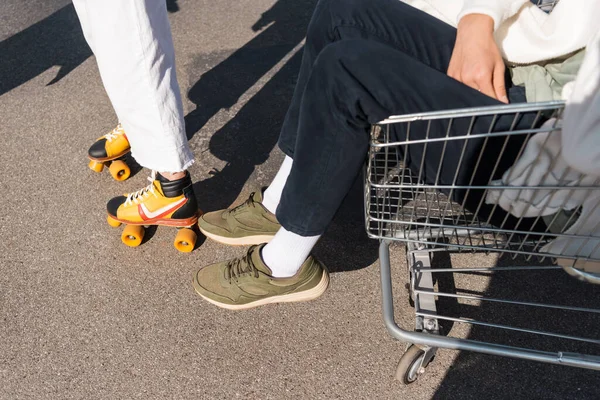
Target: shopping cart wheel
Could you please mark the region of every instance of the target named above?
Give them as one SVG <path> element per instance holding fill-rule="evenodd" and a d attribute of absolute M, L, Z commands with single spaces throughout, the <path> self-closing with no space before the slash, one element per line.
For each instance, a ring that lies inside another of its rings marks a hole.
<path fill-rule="evenodd" d="M 424 368 L 427 366 L 422 364 L 425 356 L 425 351 L 415 345 L 411 345 L 402 356 L 397 367 L 395 378 L 405 384 L 409 384 L 415 382 L 420 374 L 424 373 Z"/>

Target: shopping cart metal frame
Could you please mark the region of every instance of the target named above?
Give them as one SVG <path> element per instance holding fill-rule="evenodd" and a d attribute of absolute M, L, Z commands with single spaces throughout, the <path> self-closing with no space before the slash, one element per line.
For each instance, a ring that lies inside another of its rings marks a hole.
<path fill-rule="evenodd" d="M 554 233 L 548 231 L 541 237 L 532 237 L 529 232 L 493 226 L 477 218 L 450 200 L 452 190 L 459 188 L 471 190 L 467 187 L 427 184 L 415 178 L 409 169 L 402 165 L 402 156 L 396 159 L 401 164 L 388 163 L 393 148 L 415 144 L 415 141 L 390 142 L 389 129 L 391 125 L 446 119 L 475 118 L 490 115 L 520 115 L 533 112 L 545 117 L 560 117 L 565 103 L 555 102 L 508 105 L 423 113 L 391 117 L 373 126 L 365 179 L 365 222 L 369 237 L 380 240 L 379 257 L 380 263 L 384 322 L 387 329 L 394 338 L 411 344 L 400 361 L 396 377 L 405 383 L 414 382 L 432 360 L 438 348 L 471 351 L 487 354 L 595 370 L 600 371 L 600 356 L 566 352 L 541 351 L 536 349 L 503 345 L 440 335 L 440 320 L 478 325 L 600 345 L 600 339 L 576 336 L 451 317 L 438 314 L 435 297 L 445 296 L 454 298 L 587 313 L 600 316 L 600 309 L 528 302 L 439 292 L 435 290 L 433 275 L 438 273 L 501 272 L 499 271 L 561 269 L 555 265 L 508 267 L 432 269 L 431 254 L 441 251 L 506 253 L 515 258 L 547 260 L 557 255 L 540 252 L 541 245 L 559 237 L 578 237 L 564 232 Z M 411 298 L 415 307 L 415 331 L 404 330 L 395 321 L 390 255 L 390 245 L 398 241 L 406 243 Z M 464 136 L 445 137 L 437 140 L 467 140 L 476 136 L 483 137 L 518 135 L 528 135 L 527 140 L 536 133 L 546 132 L 537 121 L 531 129 L 478 133 L 467 131 Z M 575 187 L 574 190 L 600 190 L 597 182 L 593 185 Z M 416 204 L 417 196 L 425 194 L 425 206 Z M 438 197 L 440 189 L 450 190 L 450 195 Z M 490 185 L 471 187 L 488 190 Z M 526 187 L 507 187 L 507 189 L 533 189 Z M 386 160 L 383 167 L 378 163 L 383 156 Z M 430 218 L 432 211 L 437 212 L 437 219 Z M 432 140 L 427 138 L 419 142 L 426 143 Z M 554 125 L 549 131 L 558 131 Z M 580 270 L 574 270 L 571 274 L 578 274 Z M 432 200 L 427 203 L 428 194 Z M 571 257 L 574 263 L 578 257 Z"/>

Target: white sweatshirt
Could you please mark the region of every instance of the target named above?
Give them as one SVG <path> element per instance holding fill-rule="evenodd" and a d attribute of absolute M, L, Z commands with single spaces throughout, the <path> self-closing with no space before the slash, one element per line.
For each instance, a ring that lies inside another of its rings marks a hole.
<path fill-rule="evenodd" d="M 402 0 L 406 3 L 424 11 L 453 26 L 465 15 L 478 13 L 488 15 L 493 18 L 495 26 L 495 37 L 504 58 L 510 64 L 528 64 L 560 57 L 584 48 L 597 29 L 600 18 L 600 0 L 561 0 L 549 15 L 528 0 Z"/>

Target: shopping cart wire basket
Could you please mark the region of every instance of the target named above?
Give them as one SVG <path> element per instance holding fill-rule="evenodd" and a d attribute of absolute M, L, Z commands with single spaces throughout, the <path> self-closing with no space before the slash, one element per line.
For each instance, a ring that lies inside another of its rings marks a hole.
<path fill-rule="evenodd" d="M 600 180 L 587 177 L 573 179 L 575 171 L 567 169 L 561 177 L 549 179 L 548 174 L 535 177 L 530 171 L 518 184 L 503 182 L 515 162 L 530 153 L 532 141 L 542 139 L 541 148 L 561 134 L 560 122 L 564 108 L 564 102 L 550 102 L 507 105 L 393 116 L 373 126 L 365 177 L 365 221 L 368 236 L 380 240 L 380 259 L 384 318 L 386 326 L 393 337 L 412 344 L 402 358 L 396 376 L 406 384 L 415 381 L 432 359 L 437 348 L 473 351 L 494 355 L 600 370 L 600 341 L 597 330 L 586 335 L 558 332 L 495 321 L 442 314 L 436 305 L 442 299 L 484 303 L 524 309 L 541 309 L 548 312 L 579 313 L 600 323 L 600 307 L 493 297 L 480 293 L 459 293 L 441 290 L 436 284 L 438 276 L 474 273 L 486 275 L 552 271 L 561 279 L 572 280 L 571 274 L 597 290 L 600 276 L 592 270 L 600 264 L 600 237 L 595 234 L 600 223 Z M 550 351 L 501 343 L 489 343 L 443 335 L 440 328 L 445 324 L 466 324 L 590 345 L 598 351 L 594 354 L 556 350 Z M 403 329 L 395 322 L 389 247 L 394 241 L 406 244 L 409 295 L 415 311 L 415 331 Z M 432 266 L 432 258 L 441 253 L 494 253 L 508 261 L 491 267 L 439 268 Z M 522 207 L 520 214 L 506 211 L 496 200 L 504 194 L 516 199 L 523 197 L 536 200 L 542 211 L 538 214 Z M 578 229 L 585 215 L 595 217 L 598 224 L 591 234 Z M 549 170 L 557 160 L 550 157 Z M 545 212 L 550 205 L 554 207 L 552 213 Z"/>

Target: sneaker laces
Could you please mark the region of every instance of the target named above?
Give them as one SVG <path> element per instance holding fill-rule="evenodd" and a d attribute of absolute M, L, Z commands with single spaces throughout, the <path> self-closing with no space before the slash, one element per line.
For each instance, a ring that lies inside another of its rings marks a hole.
<path fill-rule="evenodd" d="M 120 136 L 125 134 L 124 129 L 123 129 L 121 124 L 119 123 L 113 130 L 103 136 L 105 137 L 108 142 L 110 142 Z"/>
<path fill-rule="evenodd" d="M 225 278 L 231 283 L 232 280 L 238 281 L 236 280 L 243 275 L 249 274 L 253 274 L 254 278 L 258 278 L 259 274 L 258 270 L 252 261 L 251 257 L 252 249 L 247 254 L 240 258 L 235 259 L 230 261 L 226 264 L 225 271 Z"/>
<path fill-rule="evenodd" d="M 254 199 L 253 199 L 255 192 L 252 192 L 247 200 L 245 201 L 241 204 L 233 208 L 233 209 L 229 212 L 234 213 L 239 210 L 248 206 L 256 207 Z"/>
<path fill-rule="evenodd" d="M 151 194 L 157 197 L 155 190 L 154 181 L 156 178 L 156 171 L 152 171 L 151 176 L 147 178 L 151 183 L 147 186 L 135 192 L 129 193 L 131 194 L 126 195 L 127 198 L 124 205 L 128 205 L 132 203 L 138 204 L 142 200 L 146 198 Z"/>

